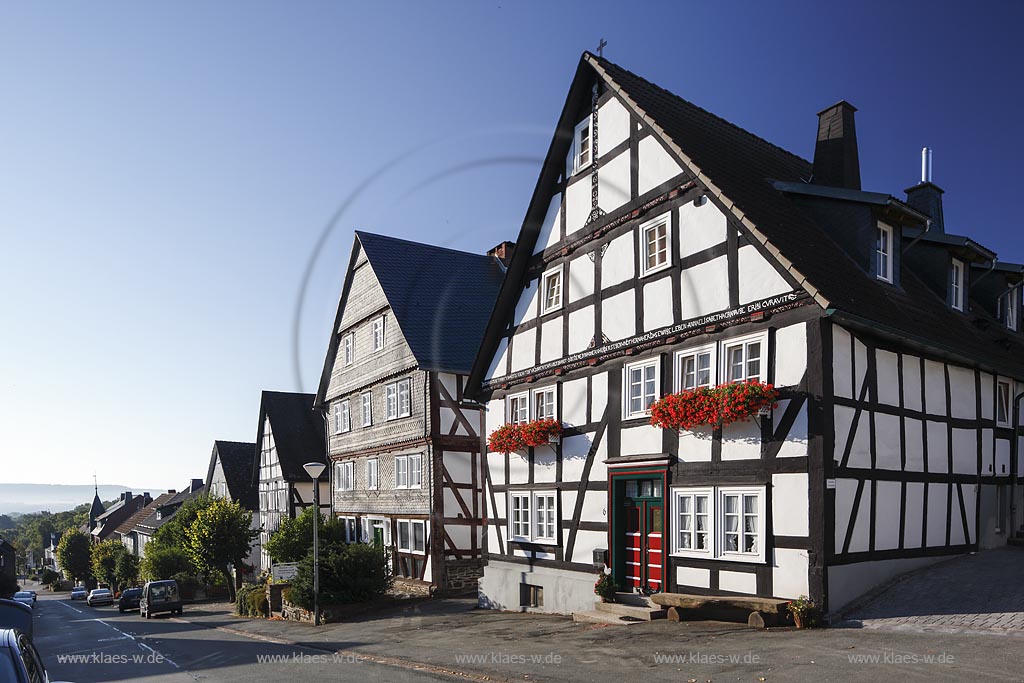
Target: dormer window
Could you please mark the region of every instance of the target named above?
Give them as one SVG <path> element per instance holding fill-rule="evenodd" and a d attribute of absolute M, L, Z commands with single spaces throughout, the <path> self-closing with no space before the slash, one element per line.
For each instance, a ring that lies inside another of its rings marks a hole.
<path fill-rule="evenodd" d="M 1005 298 L 1005 302 L 1006 310 L 1004 318 L 1007 328 L 1014 331 L 1018 330 L 1019 300 L 1019 294 L 1020 286 L 1010 289 Z"/>
<path fill-rule="evenodd" d="M 592 116 L 587 116 L 584 120 L 577 125 L 574 132 L 573 159 L 573 174 L 590 166 L 592 162 L 592 146 L 591 142 L 592 130 Z"/>
<path fill-rule="evenodd" d="M 951 269 L 950 304 L 954 309 L 961 311 L 965 311 L 965 267 L 963 262 L 957 259 L 953 259 Z"/>
<path fill-rule="evenodd" d="M 878 223 L 876 230 L 876 277 L 879 279 L 889 283 L 893 283 L 892 245 L 893 247 L 893 231 L 891 227 L 883 223 Z"/>

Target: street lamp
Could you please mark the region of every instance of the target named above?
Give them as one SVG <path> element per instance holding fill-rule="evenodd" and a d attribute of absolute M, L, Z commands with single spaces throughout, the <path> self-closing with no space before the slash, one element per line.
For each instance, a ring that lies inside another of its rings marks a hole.
<path fill-rule="evenodd" d="M 314 505 L 315 511 L 313 531 L 313 547 L 314 557 L 313 561 L 314 581 L 313 591 L 314 595 L 314 622 L 315 626 L 320 626 L 319 595 L 319 554 L 318 531 L 320 516 L 319 487 L 319 479 L 326 468 L 325 463 L 311 462 L 302 466 L 313 481 L 314 487 Z"/>

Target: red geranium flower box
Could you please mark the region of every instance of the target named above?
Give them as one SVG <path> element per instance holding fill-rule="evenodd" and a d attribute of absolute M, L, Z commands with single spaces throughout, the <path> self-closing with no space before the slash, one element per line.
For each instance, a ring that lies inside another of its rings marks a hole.
<path fill-rule="evenodd" d="M 680 431 L 706 425 L 718 427 L 745 420 L 766 408 L 775 407 L 779 393 L 772 385 L 759 382 L 747 382 L 721 385 L 713 388 L 707 387 L 667 395 L 651 404 L 651 422 L 653 426 Z"/>

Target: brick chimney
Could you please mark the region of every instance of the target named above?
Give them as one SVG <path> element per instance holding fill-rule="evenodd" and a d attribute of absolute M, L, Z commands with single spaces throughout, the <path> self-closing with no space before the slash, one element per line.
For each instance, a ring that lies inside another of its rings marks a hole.
<path fill-rule="evenodd" d="M 926 215 L 931 219 L 931 230 L 940 233 L 944 233 L 944 227 L 942 203 L 943 190 L 932 182 L 932 150 L 926 147 L 922 149 L 922 170 L 921 181 L 918 185 L 905 189 L 908 205 Z"/>
<path fill-rule="evenodd" d="M 857 190 L 861 190 L 858 149 L 854 117 L 857 108 L 844 100 L 819 112 L 818 130 L 813 163 L 813 175 L 812 182 L 816 184 Z"/>
<path fill-rule="evenodd" d="M 495 257 L 506 267 L 510 264 L 515 247 L 515 243 L 508 241 L 504 241 L 487 252 L 487 255 Z"/>

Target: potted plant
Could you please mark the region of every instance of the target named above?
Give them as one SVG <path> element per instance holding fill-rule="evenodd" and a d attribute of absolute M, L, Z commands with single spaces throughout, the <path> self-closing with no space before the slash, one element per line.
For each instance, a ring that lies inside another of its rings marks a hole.
<path fill-rule="evenodd" d="M 595 584 L 594 592 L 601 598 L 602 602 L 609 603 L 615 601 L 615 596 L 619 588 L 610 573 L 603 572 L 599 574 Z"/>
<path fill-rule="evenodd" d="M 669 394 L 651 404 L 651 424 L 657 427 L 679 431 L 687 430 L 706 425 L 718 428 L 735 422 L 744 421 L 774 407 L 779 394 L 773 385 L 759 382 L 746 382 L 721 385 L 717 387 L 703 387 L 692 390 Z"/>
<path fill-rule="evenodd" d="M 492 432 L 488 438 L 488 447 L 491 452 L 501 452 L 506 454 L 517 451 L 525 447 L 522 433 L 518 425 L 509 424 L 505 424 Z"/>
<path fill-rule="evenodd" d="M 816 604 L 806 595 L 801 595 L 795 600 L 788 602 L 788 609 L 793 618 L 796 628 L 801 629 L 807 628 L 813 626 L 817 616 L 818 608 Z"/>
<path fill-rule="evenodd" d="M 556 443 L 560 437 L 562 429 L 561 421 L 551 418 L 536 420 L 519 425 L 520 434 L 525 445 L 534 447 L 551 443 Z"/>

